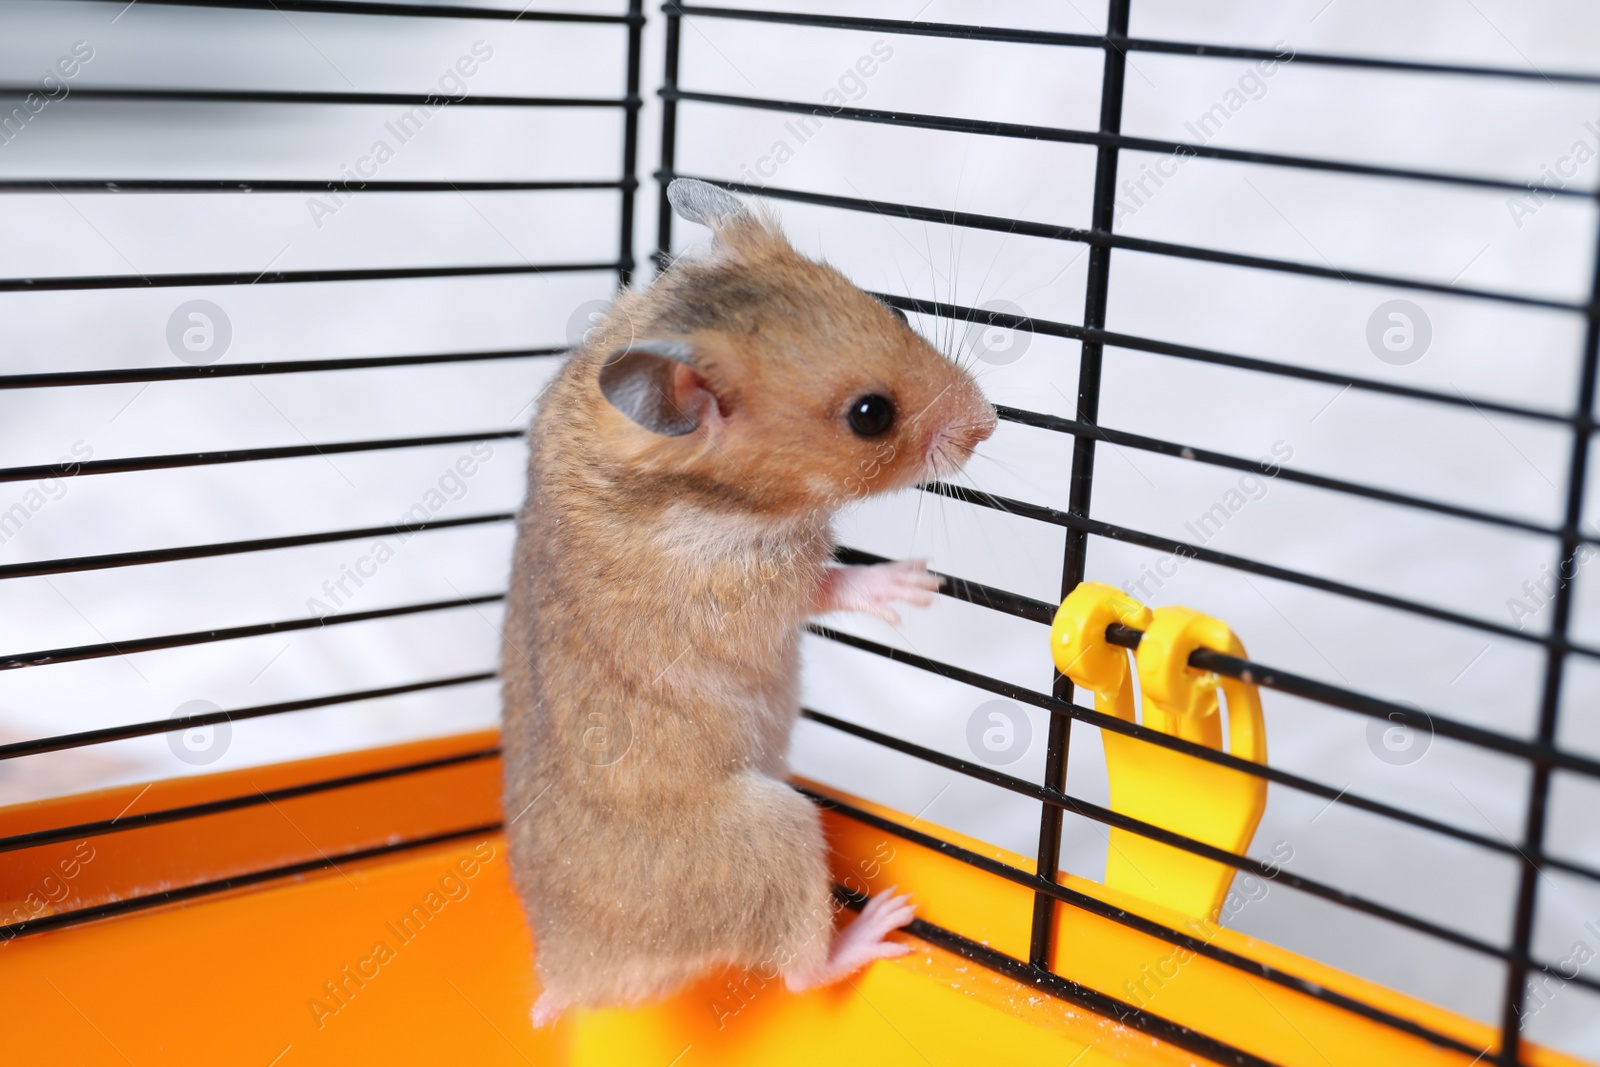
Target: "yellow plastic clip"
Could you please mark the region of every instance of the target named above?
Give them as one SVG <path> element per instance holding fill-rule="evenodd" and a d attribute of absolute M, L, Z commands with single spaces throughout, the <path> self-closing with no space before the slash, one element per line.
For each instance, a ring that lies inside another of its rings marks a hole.
<path fill-rule="evenodd" d="M 1094 692 L 1096 710 L 1131 722 L 1135 720 L 1127 650 L 1106 642 L 1105 633 L 1109 624 L 1116 623 L 1143 630 L 1150 625 L 1151 613 L 1149 609 L 1120 590 L 1102 583 L 1082 582 L 1067 597 L 1055 617 L 1052 628 L 1052 652 L 1057 669 L 1076 685 Z"/>
<path fill-rule="evenodd" d="M 1243 646 L 1224 624 L 1185 607 L 1146 608 L 1114 588 L 1097 583 L 1081 583 L 1063 603 L 1051 631 L 1055 665 L 1077 685 L 1095 692 L 1096 709 L 1133 722 L 1133 702 L 1126 651 L 1105 641 L 1105 626 L 1114 621 L 1145 630 L 1135 657 L 1143 703 L 1142 725 L 1213 749 L 1224 750 L 1219 689 L 1227 697 L 1227 752 L 1246 760 L 1266 761 L 1265 730 L 1256 686 L 1189 667 L 1187 658 L 1200 647 L 1243 658 Z M 1121 734 L 1102 731 L 1113 810 L 1239 855 L 1248 847 L 1265 808 L 1265 781 Z M 1105 884 L 1204 920 L 1215 920 L 1232 880 L 1235 869 L 1122 829 L 1111 828 Z"/>

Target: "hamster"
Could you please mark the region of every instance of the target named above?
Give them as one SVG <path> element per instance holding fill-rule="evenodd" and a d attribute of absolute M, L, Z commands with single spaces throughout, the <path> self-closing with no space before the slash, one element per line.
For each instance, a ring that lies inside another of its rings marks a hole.
<path fill-rule="evenodd" d="M 995 412 L 969 374 L 924 341 L 897 312 L 791 247 L 770 217 L 715 186 L 680 178 L 667 191 L 677 213 L 714 231 L 708 253 L 678 258 L 646 291 L 625 292 L 542 394 L 532 425 L 526 501 L 519 520 L 503 635 L 504 812 L 514 881 L 533 928 L 542 993 L 531 1015 L 542 1026 L 572 1007 L 626 1006 L 664 996 L 713 969 L 731 965 L 781 973 L 793 991 L 838 981 L 871 961 L 911 950 L 885 936 L 913 918 L 909 897 L 882 892 L 838 935 L 818 810 L 786 783 L 786 755 L 798 708 L 801 627 L 812 614 L 855 609 L 897 622 L 893 601 L 929 605 L 939 584 L 921 560 L 852 568 L 832 565 L 831 517 L 849 501 L 954 473 L 995 427 Z"/>

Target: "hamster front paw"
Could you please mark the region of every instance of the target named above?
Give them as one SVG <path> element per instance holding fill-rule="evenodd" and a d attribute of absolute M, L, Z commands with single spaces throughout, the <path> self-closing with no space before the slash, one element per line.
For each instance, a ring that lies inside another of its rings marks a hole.
<path fill-rule="evenodd" d="M 943 580 L 929 572 L 925 558 L 876 564 L 830 568 L 814 604 L 815 613 L 846 610 L 871 614 L 895 626 L 902 622 L 899 614 L 890 604 L 896 600 L 923 607 L 930 606 Z"/>

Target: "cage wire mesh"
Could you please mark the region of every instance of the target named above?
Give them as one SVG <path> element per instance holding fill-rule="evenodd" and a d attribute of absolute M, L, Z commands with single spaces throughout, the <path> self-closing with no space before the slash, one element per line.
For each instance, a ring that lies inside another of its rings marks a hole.
<path fill-rule="evenodd" d="M 975 369 L 1002 413 L 1001 429 L 952 483 L 862 504 L 839 524 L 844 558 L 929 556 L 951 594 L 897 628 L 858 618 L 821 619 L 809 641 L 797 772 L 1088 878 L 1104 877 L 1109 796 L 1096 714 L 1048 667 L 1041 624 L 1080 577 L 1224 618 L 1245 641 L 1268 711 L 1270 799 L 1224 924 L 1503 1029 L 1490 1061 L 1516 1062 L 1521 1037 L 1600 1060 L 1600 830 L 1600 669 L 1590 440 L 1596 367 L 1600 16 L 1588 5 L 1173 4 L 878 4 L 787 12 L 755 7 L 572 5 L 554 11 L 299 0 L 10 0 L 0 7 L 0 79 L 7 87 L 0 198 L 0 463 L 0 797 L 9 802 L 492 725 L 498 611 L 525 453 L 519 438 L 538 388 L 651 245 L 658 264 L 701 236 L 634 192 L 639 161 L 770 198 L 798 247 L 830 260 Z M 1047 959 L 1050 909 L 1089 905 L 1039 894 L 1033 964 Z"/>

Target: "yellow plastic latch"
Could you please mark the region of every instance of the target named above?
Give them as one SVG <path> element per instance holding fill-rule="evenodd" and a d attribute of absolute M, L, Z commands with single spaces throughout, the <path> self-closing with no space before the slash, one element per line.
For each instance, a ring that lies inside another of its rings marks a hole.
<path fill-rule="evenodd" d="M 1127 650 L 1106 642 L 1105 635 L 1108 626 L 1116 622 L 1142 631 L 1150 625 L 1151 613 L 1148 608 L 1116 588 L 1102 583 L 1081 582 L 1064 601 L 1054 619 L 1051 636 L 1053 658 L 1058 670 L 1069 677 L 1075 685 L 1093 691 L 1097 711 L 1129 721 L 1135 721 Z"/>
<path fill-rule="evenodd" d="M 1148 609 L 1112 586 L 1082 582 L 1064 601 L 1051 629 L 1054 663 L 1074 684 L 1094 692 L 1097 711 L 1132 722 L 1134 705 L 1126 650 L 1105 641 L 1105 627 L 1114 621 L 1144 631 L 1135 656 L 1142 700 L 1144 726 L 1257 763 L 1266 761 L 1264 725 L 1256 686 L 1187 666 L 1188 657 L 1199 647 L 1243 658 L 1244 648 L 1224 623 L 1184 607 Z M 1249 846 L 1265 806 L 1266 785 L 1263 780 L 1120 734 L 1102 730 L 1113 810 L 1239 855 Z M 1203 920 L 1214 920 L 1226 896 L 1235 869 L 1122 829 L 1111 828 L 1106 884 Z M 1219 691 L 1226 696 L 1228 736 L 1225 750 Z"/>

